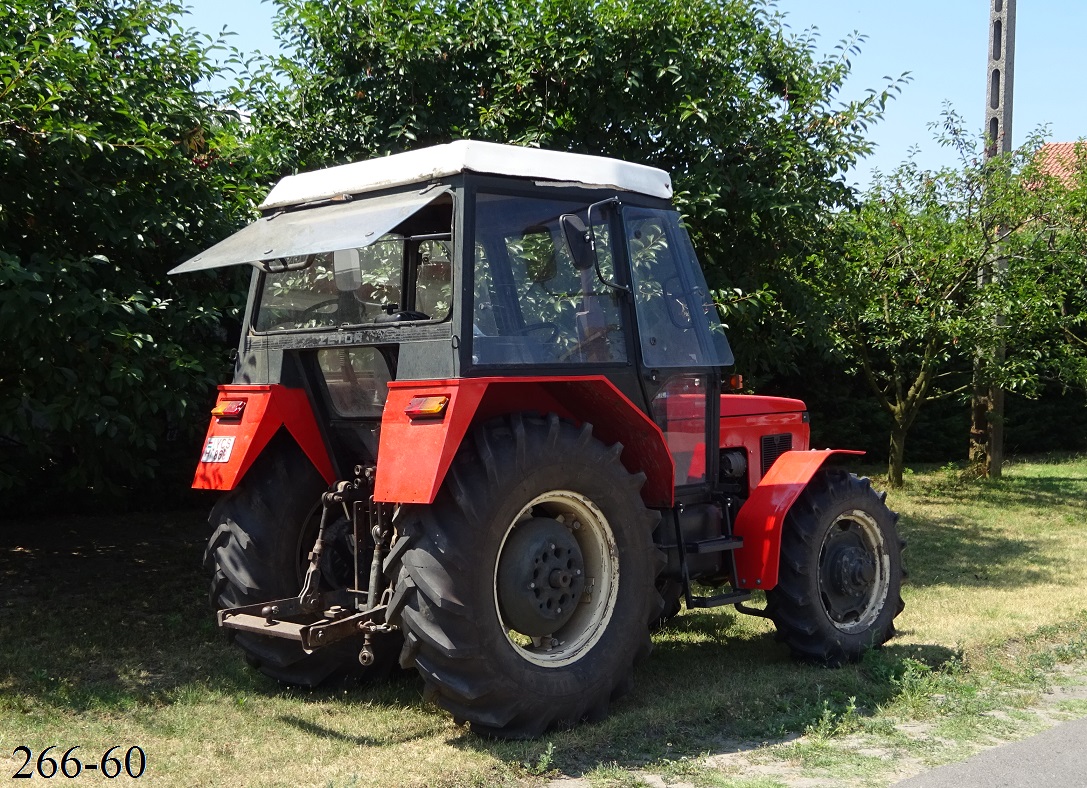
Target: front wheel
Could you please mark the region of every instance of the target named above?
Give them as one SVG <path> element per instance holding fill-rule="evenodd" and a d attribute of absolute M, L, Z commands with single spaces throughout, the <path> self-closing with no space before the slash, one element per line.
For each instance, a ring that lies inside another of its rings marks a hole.
<path fill-rule="evenodd" d="M 900 541 L 895 525 L 897 518 L 868 481 L 838 468 L 826 468 L 814 477 L 787 514 L 782 533 L 781 560 L 778 585 L 767 592 L 767 611 L 777 627 L 779 638 L 786 642 L 797 658 L 836 666 L 859 658 L 867 648 L 881 645 L 894 635 L 894 620 L 904 607 L 900 594 L 903 572 Z"/>
<path fill-rule="evenodd" d="M 426 682 L 428 694 L 457 719 L 470 722 L 477 732 L 506 737 L 534 737 L 550 727 L 605 717 L 610 701 L 630 688 L 634 662 L 650 651 L 649 623 L 660 615 L 661 601 L 653 582 L 664 561 L 650 538 L 660 516 L 645 507 L 639 493 L 645 476 L 630 474 L 619 461 L 621 446 L 607 447 L 592 436 L 589 424 L 579 428 L 557 418 L 515 416 L 479 427 L 462 446 L 434 505 L 402 508 L 389 569 L 397 578 L 388 616 L 402 626 L 406 640 L 401 665 L 414 664 Z"/>

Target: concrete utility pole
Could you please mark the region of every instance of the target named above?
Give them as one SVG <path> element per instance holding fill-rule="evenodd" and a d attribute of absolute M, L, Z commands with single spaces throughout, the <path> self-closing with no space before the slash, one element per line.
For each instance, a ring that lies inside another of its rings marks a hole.
<path fill-rule="evenodd" d="M 1016 0 L 991 0 L 989 29 L 987 90 L 985 131 L 988 138 L 986 158 L 1010 152 L 1012 148 L 1013 92 L 1014 79 Z M 1004 455 L 1004 389 L 986 382 L 982 373 L 983 362 L 980 358 L 975 364 L 975 371 L 971 413 L 970 457 L 972 465 L 991 478 L 1000 478 Z M 1003 275 L 1008 261 L 998 258 L 992 267 L 986 266 L 979 275 L 980 284 L 986 284 Z M 1003 361 L 1005 350 L 1001 340 L 995 352 L 997 364 Z M 1003 316 L 998 316 L 995 324 L 998 331 L 1004 324 Z"/>
<path fill-rule="evenodd" d="M 990 142 L 987 152 L 987 157 L 1012 151 L 1013 88 L 1014 82 L 1016 0 L 991 0 L 989 31 L 987 95 L 985 118 L 985 129 Z"/>

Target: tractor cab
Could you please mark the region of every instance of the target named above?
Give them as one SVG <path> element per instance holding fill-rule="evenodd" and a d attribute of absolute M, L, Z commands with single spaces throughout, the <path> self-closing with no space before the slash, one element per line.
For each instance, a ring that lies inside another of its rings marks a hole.
<path fill-rule="evenodd" d="M 377 679 L 396 662 L 416 667 L 439 704 L 485 733 L 523 737 L 605 714 L 609 701 L 629 685 L 634 660 L 649 649 L 649 633 L 686 607 L 728 606 L 772 618 L 794 654 L 831 664 L 849 660 L 892 635 L 902 569 L 893 516 L 866 481 L 823 464 L 838 451 L 808 451 L 808 414 L 800 400 L 723 393 L 733 355 L 664 171 L 607 158 L 466 141 L 285 177 L 268 195 L 255 222 L 170 272 L 179 273 L 247 263 L 253 272 L 233 383 L 220 387 L 193 486 L 219 491 L 206 558 L 219 622 L 261 671 L 283 681 L 310 685 L 352 671 Z M 745 606 L 757 593 L 765 592 L 765 609 Z M 697 597 L 694 583 L 714 591 Z"/>
<path fill-rule="evenodd" d="M 389 382 L 471 378 L 602 377 L 662 430 L 676 466 L 676 479 L 661 486 L 703 486 L 717 475 L 718 454 L 714 447 L 723 369 L 734 363 L 731 350 L 687 233 L 671 202 L 671 180 L 662 171 L 612 160 L 473 142 L 458 143 L 286 178 L 267 195 L 260 220 L 170 272 L 179 273 L 247 263 L 254 269 L 234 384 L 305 387 L 335 476 L 343 479 L 356 463 L 375 463 Z M 220 488 L 224 482 L 199 476 L 196 484 Z"/>

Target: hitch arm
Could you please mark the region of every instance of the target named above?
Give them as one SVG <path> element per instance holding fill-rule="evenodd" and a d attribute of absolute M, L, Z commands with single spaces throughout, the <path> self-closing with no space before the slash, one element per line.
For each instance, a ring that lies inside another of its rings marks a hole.
<path fill-rule="evenodd" d="M 349 608 L 335 604 L 326 609 L 318 620 L 308 623 L 286 620 L 292 617 L 312 614 L 312 610 L 303 609 L 295 597 L 270 602 L 218 611 L 218 622 L 220 627 L 300 642 L 304 651 L 308 653 L 360 633 L 366 634 L 384 629 L 385 606 L 374 607 L 366 611 L 345 615 Z M 332 598 L 325 601 L 335 601 L 335 593 L 324 595 Z M 341 601 L 349 602 L 344 591 L 344 596 Z"/>
<path fill-rule="evenodd" d="M 382 559 L 391 531 L 391 506 L 373 501 L 373 468 L 358 466 L 355 470 L 358 477 L 354 482 L 340 481 L 322 495 L 322 513 L 316 541 L 307 557 L 309 562 L 300 593 L 295 597 L 221 610 L 217 613 L 220 627 L 299 642 L 306 653 L 360 634 L 365 638 L 359 660 L 365 665 L 372 664 L 374 657 L 371 645 L 372 635 L 395 629 L 385 622 L 386 605 L 381 603 L 381 573 Z M 321 571 L 320 564 L 332 511 L 335 507 L 351 505 L 355 550 L 355 587 L 336 591 L 320 591 Z M 361 524 L 367 526 L 374 541 L 374 552 L 370 568 L 368 589 L 360 588 L 358 550 Z M 366 597 L 364 606 L 360 598 L 364 593 Z"/>

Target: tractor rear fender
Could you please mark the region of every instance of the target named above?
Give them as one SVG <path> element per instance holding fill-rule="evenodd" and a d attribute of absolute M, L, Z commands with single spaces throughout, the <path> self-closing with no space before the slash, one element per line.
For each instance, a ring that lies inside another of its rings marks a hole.
<path fill-rule="evenodd" d="M 735 551 L 738 588 L 767 590 L 777 586 L 783 522 L 787 513 L 800 494 L 829 457 L 836 455 L 864 455 L 861 451 L 829 450 L 787 451 L 778 458 L 740 509 L 734 525 L 734 533 L 743 539 L 743 546 Z"/>
<path fill-rule="evenodd" d="M 375 484 L 375 500 L 383 502 L 432 504 L 453 459 L 472 425 L 506 413 L 553 413 L 579 424 L 591 423 L 594 436 L 608 444 L 623 443 L 620 460 L 629 471 L 647 475 L 641 494 L 648 507 L 671 507 L 673 500 L 674 465 L 660 428 L 606 378 L 601 376 L 567 377 L 479 378 L 424 381 L 391 381 L 382 419 Z M 448 401 L 441 407 L 442 397 Z"/>
<path fill-rule="evenodd" d="M 321 435 L 309 400 L 304 390 L 274 385 L 221 385 L 192 487 L 197 489 L 232 490 L 278 431 L 285 428 L 329 485 L 334 481 L 333 468 L 326 445 Z M 245 403 L 241 406 L 226 407 L 232 403 Z M 225 409 L 224 415 L 215 415 Z"/>

